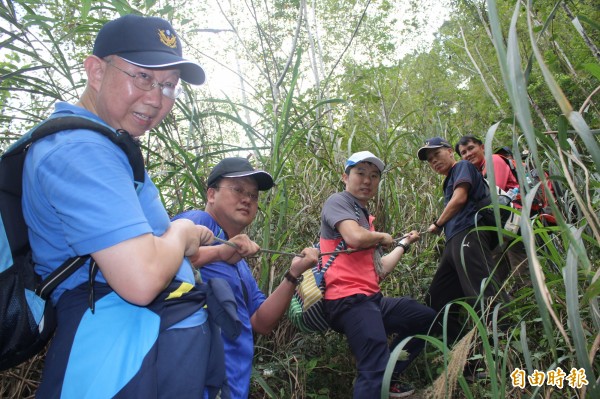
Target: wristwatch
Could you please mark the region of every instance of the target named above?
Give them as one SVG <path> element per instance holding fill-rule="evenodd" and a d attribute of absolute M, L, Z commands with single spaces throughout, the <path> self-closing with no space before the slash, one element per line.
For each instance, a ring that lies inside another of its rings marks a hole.
<path fill-rule="evenodd" d="M 410 247 L 410 244 L 406 244 L 401 241 L 399 242 L 398 242 L 396 246 L 399 247 L 403 248 L 405 254 L 406 253 L 407 253 Z"/>
<path fill-rule="evenodd" d="M 288 269 L 285 274 L 284 276 L 288 281 L 297 286 L 303 281 L 304 277 L 302 274 L 298 277 L 293 276 L 290 269 Z"/>
<path fill-rule="evenodd" d="M 410 244 L 404 244 L 400 242 L 395 246 L 400 247 L 400 248 L 404 249 L 404 253 L 407 253 L 409 248 L 410 248 Z"/>

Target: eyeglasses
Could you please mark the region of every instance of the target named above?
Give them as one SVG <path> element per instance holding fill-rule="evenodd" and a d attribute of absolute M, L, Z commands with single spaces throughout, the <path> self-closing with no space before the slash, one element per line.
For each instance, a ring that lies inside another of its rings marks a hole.
<path fill-rule="evenodd" d="M 183 90 L 181 85 L 169 82 L 161 83 L 154 79 L 152 75 L 142 72 L 135 74 L 130 73 L 122 69 L 115 65 L 110 61 L 105 61 L 106 63 L 124 73 L 134 79 L 134 86 L 144 91 L 150 91 L 156 87 L 160 88 L 162 95 L 174 100 L 177 99 Z"/>
<path fill-rule="evenodd" d="M 216 188 L 220 189 L 221 188 L 227 188 L 236 193 L 238 197 L 243 198 L 247 198 L 252 202 L 258 202 L 259 197 L 258 193 L 244 190 L 243 188 L 235 186 L 217 186 Z"/>

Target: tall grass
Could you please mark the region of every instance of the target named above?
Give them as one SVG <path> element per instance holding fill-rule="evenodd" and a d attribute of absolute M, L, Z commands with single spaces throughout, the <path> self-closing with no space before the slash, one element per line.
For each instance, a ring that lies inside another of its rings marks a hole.
<path fill-rule="evenodd" d="M 560 367 L 565 371 L 584 369 L 589 384 L 576 388 L 575 394 L 579 397 L 600 395 L 598 351 L 599 312 L 598 303 L 598 279 L 600 268 L 597 261 L 598 249 L 598 172 L 600 153 L 597 142 L 580 113 L 574 110 L 549 71 L 541 54 L 529 15 L 520 1 L 516 2 L 506 38 L 502 34 L 503 29 L 495 1 L 487 0 L 490 26 L 503 80 L 513 113 L 513 146 L 517 154 L 521 134 L 531 154 L 533 166 L 539 170 L 547 170 L 549 160 L 555 163 L 553 179 L 556 184 L 566 184 L 565 198 L 561 199 L 572 207 L 565 216 L 557 203 L 550 204 L 557 221 L 557 227 L 548 227 L 538 221 L 522 218 L 519 239 L 525 244 L 532 287 L 523 288 L 528 292 L 533 291 L 535 302 L 527 296 L 517 297 L 511 305 L 513 312 L 508 318 L 517 322 L 503 339 L 498 339 L 494 328 L 494 347 L 490 346 L 487 331 L 482 325 L 480 317 L 469 309 L 470 320 L 476 325 L 487 368 L 491 371 L 489 391 L 491 397 L 550 395 L 558 389 L 549 384 L 533 387 L 528 384 L 526 389 L 515 388 L 507 377 L 517 367 L 525 369 L 530 376 L 536 370 L 547 372 Z M 534 128 L 527 89 L 527 79 L 520 51 L 517 24 L 521 15 L 525 15 L 531 47 L 536 61 L 553 96 L 579 140 L 568 136 L 566 123 L 556 127 L 558 133 L 551 138 Z M 518 164 L 519 185 L 524 188 L 523 215 L 529 215 L 535 192 L 540 186 L 551 195 L 547 187 L 547 176 L 542 176 L 539 185 L 529 189 L 525 181 L 526 170 Z M 490 127 L 486 137 L 486 160 L 491 165 L 492 143 L 499 124 Z M 465 397 L 478 397 L 471 387 L 461 382 L 460 387 Z M 584 216 L 573 221 L 569 214 L 574 212 Z M 519 341 L 515 351 L 510 349 L 518 335 Z M 569 391 L 570 396 L 573 391 L 568 386 L 559 392 Z M 494 185 L 493 170 L 490 179 Z"/>

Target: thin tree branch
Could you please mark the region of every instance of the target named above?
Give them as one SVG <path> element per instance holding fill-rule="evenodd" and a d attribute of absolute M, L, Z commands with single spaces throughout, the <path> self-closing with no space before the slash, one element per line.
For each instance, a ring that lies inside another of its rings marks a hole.
<path fill-rule="evenodd" d="M 464 49 L 480 77 L 481 80 L 486 90 L 498 109 L 502 112 L 502 107 L 498 100 L 491 90 L 486 81 L 485 77 L 478 66 L 476 61 L 471 54 L 469 50 L 462 26 L 461 25 L 460 30 L 461 36 L 463 40 L 464 45 Z"/>
<path fill-rule="evenodd" d="M 336 70 L 337 66 L 352 43 L 354 38 L 356 37 L 359 29 L 365 17 L 368 8 L 370 4 L 371 0 L 368 0 L 366 5 L 356 26 L 349 41 L 344 49 L 340 54 L 340 55 L 331 69 L 329 74 L 325 80 L 325 86 L 323 89 L 323 93 L 333 73 Z"/>

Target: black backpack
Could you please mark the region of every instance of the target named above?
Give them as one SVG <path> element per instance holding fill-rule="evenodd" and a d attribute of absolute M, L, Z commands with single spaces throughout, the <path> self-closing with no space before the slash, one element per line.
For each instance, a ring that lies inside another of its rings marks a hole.
<path fill-rule="evenodd" d="M 35 273 L 32 258 L 27 227 L 23 217 L 21 200 L 22 194 L 22 178 L 24 162 L 30 144 L 42 138 L 60 131 L 74 129 L 86 129 L 95 131 L 107 137 L 122 149 L 127 155 L 133 171 L 136 191 L 142 187 L 145 175 L 143 157 L 138 143 L 125 130 L 116 130 L 91 119 L 79 116 L 71 115 L 52 117 L 34 127 L 8 148 L 0 157 L 0 370 L 11 368 L 29 359 L 42 350 L 53 335 L 56 326 L 55 321 L 54 307 L 48 299 L 51 292 L 90 259 L 89 255 L 75 257 L 67 260 L 44 281 Z"/>

